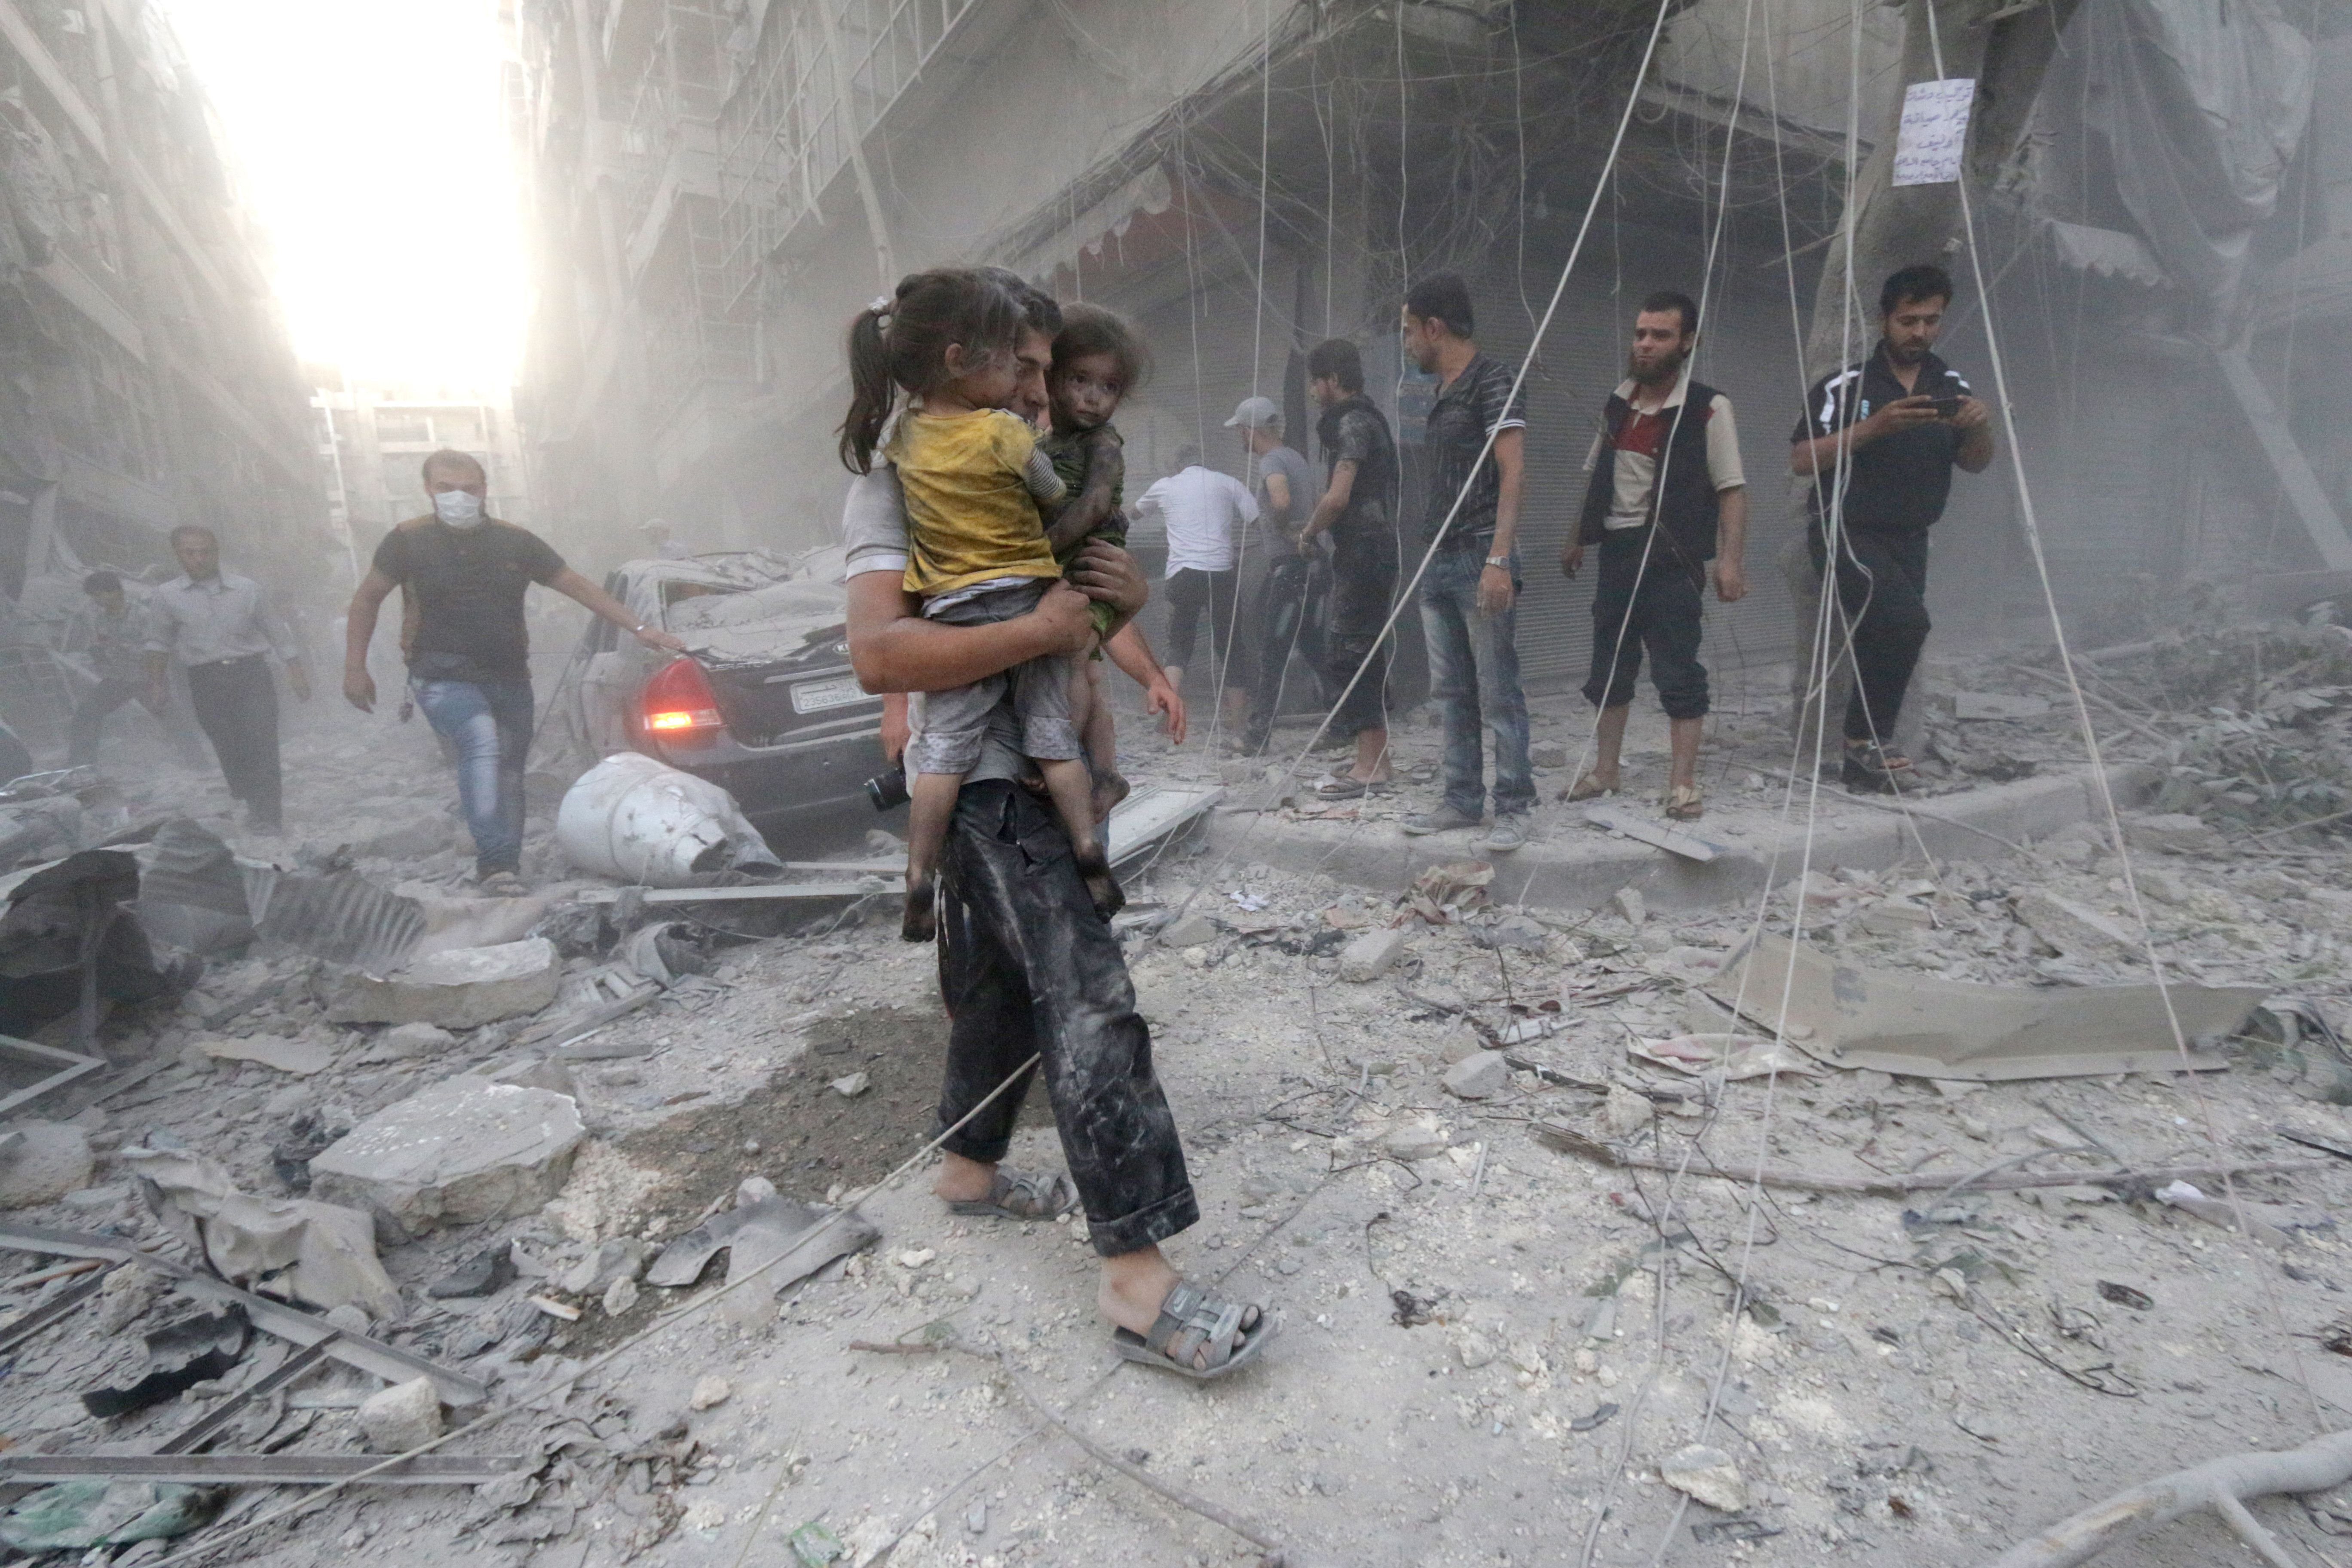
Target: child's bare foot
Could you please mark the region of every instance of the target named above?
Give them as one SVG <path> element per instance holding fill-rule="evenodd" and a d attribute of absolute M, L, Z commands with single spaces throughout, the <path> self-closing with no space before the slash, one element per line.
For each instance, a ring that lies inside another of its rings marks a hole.
<path fill-rule="evenodd" d="M 1124 894 L 1109 868 L 1106 858 L 1099 846 L 1077 852 L 1075 863 L 1098 917 L 1108 921 L 1125 907 Z"/>
<path fill-rule="evenodd" d="M 930 942 L 937 939 L 936 886 L 932 879 L 927 876 L 918 879 L 910 879 L 907 890 L 901 933 L 903 940 L 911 942 Z"/>
<path fill-rule="evenodd" d="M 1106 821 L 1110 812 L 1131 793 L 1131 784 L 1118 772 L 1105 769 L 1093 775 L 1092 805 L 1097 823 Z"/>

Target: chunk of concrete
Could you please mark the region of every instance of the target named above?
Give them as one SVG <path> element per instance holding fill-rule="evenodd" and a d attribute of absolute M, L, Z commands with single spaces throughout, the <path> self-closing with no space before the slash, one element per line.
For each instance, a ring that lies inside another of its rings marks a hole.
<path fill-rule="evenodd" d="M 573 1099 L 549 1090 L 458 1076 L 370 1116 L 310 1162 L 313 1194 L 394 1219 L 412 1235 L 442 1224 L 470 1224 L 533 1213 L 555 1196 L 568 1178 L 575 1152 L 586 1134 Z"/>
<path fill-rule="evenodd" d="M 85 1132 L 76 1125 L 36 1121 L 20 1124 L 0 1142 L 0 1209 L 14 1209 L 55 1202 L 89 1184 L 95 1161 Z"/>
<path fill-rule="evenodd" d="M 560 961 L 553 944 L 542 937 L 490 946 L 456 949 L 430 954 L 385 977 L 354 972 L 331 1008 L 330 1017 L 338 1023 L 429 1023 L 446 1028 L 466 1028 L 540 1010 L 555 1000 L 561 977 Z"/>
<path fill-rule="evenodd" d="M 1443 1082 L 1450 1093 L 1465 1100 L 1486 1100 L 1504 1091 L 1510 1082 L 1510 1070 L 1501 1051 L 1482 1050 L 1457 1063 L 1445 1073 Z"/>
<path fill-rule="evenodd" d="M 2018 896 L 2012 903 L 2018 917 L 2045 942 L 2066 956 L 2095 959 L 2128 960 L 2140 953 L 2140 943 L 2119 922 L 2075 901 L 2038 888 Z"/>
<path fill-rule="evenodd" d="M 2179 854 L 2206 854 L 2218 852 L 2223 844 L 2218 831 L 2201 819 L 2189 814 L 2169 813 L 2130 817 L 2126 822 L 2126 837 L 2134 847 L 2154 851 Z"/>
<path fill-rule="evenodd" d="M 1747 1508 L 1748 1500 L 1746 1483 L 1729 1455 L 1721 1449 L 1695 1445 L 1677 1451 L 1660 1464 L 1661 1477 L 1668 1486 L 1709 1507 L 1728 1513 L 1738 1513 Z"/>
<path fill-rule="evenodd" d="M 1158 935 L 1161 945 L 1178 949 L 1205 945 L 1216 940 L 1221 933 L 1220 929 L 1210 917 L 1200 913 L 1187 913 L 1162 929 Z"/>
<path fill-rule="evenodd" d="M 408 1382 L 392 1385 L 370 1396 L 360 1405 L 355 1414 L 370 1452 L 383 1454 L 405 1453 L 439 1438 L 444 1430 L 440 1401 L 431 1377 L 421 1376 Z"/>
<path fill-rule="evenodd" d="M 1402 928 L 1383 928 L 1367 931 L 1349 941 L 1339 955 L 1339 977 L 1351 983 L 1369 983 L 1381 977 L 1405 954 L 1409 936 Z"/>
<path fill-rule="evenodd" d="M 301 1078 L 322 1071 L 334 1063 L 336 1047 L 320 1041 L 265 1037 L 239 1038 L 213 1038 L 197 1043 L 206 1056 L 216 1061 L 252 1062 Z"/>
<path fill-rule="evenodd" d="M 449 1050 L 456 1045 L 456 1037 L 448 1031 L 431 1023 L 416 1022 L 396 1026 L 379 1034 L 357 1058 L 357 1066 L 381 1065 L 396 1061 L 430 1058 Z"/>

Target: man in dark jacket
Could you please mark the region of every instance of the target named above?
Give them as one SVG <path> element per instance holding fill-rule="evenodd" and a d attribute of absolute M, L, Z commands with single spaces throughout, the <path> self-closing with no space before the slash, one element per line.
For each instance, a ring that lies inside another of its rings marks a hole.
<path fill-rule="evenodd" d="M 1972 396 L 1969 384 L 1932 352 L 1953 294 L 1952 279 L 1941 267 L 1921 263 L 1892 273 L 1881 289 L 1882 339 L 1868 359 L 1817 381 L 1791 436 L 1791 472 L 1811 479 L 1810 548 L 1815 571 L 1827 574 L 1832 551 L 1837 597 L 1848 620 L 1856 682 L 1844 721 L 1843 784 L 1852 792 L 1893 793 L 1912 764 L 1888 743 L 1930 626 L 1925 598 L 1929 529 L 1945 510 L 1954 468 L 1981 473 L 1996 455 L 1989 405 Z"/>
<path fill-rule="evenodd" d="M 1297 548 L 1305 555 L 1325 533 L 1332 542 L 1330 601 L 1323 644 L 1326 694 L 1339 704 L 1331 722 L 1334 733 L 1355 737 L 1356 753 L 1352 767 L 1313 789 L 1326 799 L 1355 796 L 1392 781 L 1387 721 L 1388 626 L 1394 606 L 1400 563 L 1396 513 L 1399 471 L 1396 448 L 1387 419 L 1365 394 L 1360 353 L 1350 340 L 1330 339 L 1315 346 L 1307 361 L 1310 389 L 1321 411 L 1317 435 L 1328 472 L 1328 484 L 1304 527 Z"/>
<path fill-rule="evenodd" d="M 1698 334 L 1697 305 L 1685 294 L 1663 290 L 1645 299 L 1636 318 L 1626 379 L 1611 395 L 1587 463 L 1589 483 L 1579 528 L 1563 553 L 1563 571 L 1574 577 L 1589 545 L 1600 547 L 1591 668 L 1582 691 L 1600 710 L 1594 765 L 1570 784 L 1565 798 L 1584 801 L 1621 788 L 1621 748 L 1644 649 L 1671 728 L 1670 768 L 1662 806 L 1670 819 L 1695 820 L 1705 809 L 1696 778 L 1697 750 L 1709 700 L 1707 671 L 1700 661 L 1703 593 L 1711 571 L 1717 594 L 1727 604 L 1745 595 L 1746 493 L 1730 399 L 1685 374 Z"/>

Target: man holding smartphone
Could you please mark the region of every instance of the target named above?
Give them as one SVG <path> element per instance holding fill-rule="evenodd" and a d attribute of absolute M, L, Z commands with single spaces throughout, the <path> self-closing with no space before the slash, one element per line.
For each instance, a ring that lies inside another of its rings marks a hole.
<path fill-rule="evenodd" d="M 1856 682 L 1844 720 L 1843 784 L 1853 792 L 1893 794 L 1911 762 L 1891 749 L 1892 731 L 1931 625 L 1925 602 L 1929 529 L 1946 508 L 1953 468 L 1981 473 L 1996 455 L 1988 405 L 1971 395 L 1968 383 L 1932 352 L 1953 296 L 1952 279 L 1940 266 L 1920 263 L 1888 277 L 1879 297 L 1882 339 L 1867 360 L 1825 376 L 1813 386 L 1792 436 L 1791 471 L 1812 481 L 1809 543 L 1814 569 L 1825 573 L 1834 551 L 1836 588 L 1853 647 Z"/>

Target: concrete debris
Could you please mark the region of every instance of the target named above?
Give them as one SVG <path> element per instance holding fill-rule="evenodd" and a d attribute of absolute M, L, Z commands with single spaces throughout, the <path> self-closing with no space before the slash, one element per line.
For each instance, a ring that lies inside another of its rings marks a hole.
<path fill-rule="evenodd" d="M 1206 914 L 1192 912 L 1182 915 L 1161 929 L 1158 938 L 1162 945 L 1180 949 L 1204 946 L 1215 941 L 1222 934 L 1221 928 Z"/>
<path fill-rule="evenodd" d="M 1646 918 L 1646 903 L 1643 894 L 1638 889 L 1630 887 L 1618 889 L 1612 899 L 1612 903 L 1619 913 L 1630 925 L 1639 928 Z"/>
<path fill-rule="evenodd" d="M 253 1062 L 299 1077 L 306 1077 L 323 1071 L 333 1064 L 337 1055 L 334 1047 L 321 1041 L 252 1037 L 241 1038 L 209 1039 L 198 1043 L 199 1050 L 215 1061 Z"/>
<path fill-rule="evenodd" d="M 1727 852 L 1727 847 L 1683 828 L 1656 819 L 1623 804 L 1605 802 L 1586 808 L 1583 815 L 1586 823 L 1644 842 L 1696 863 L 1708 863 Z"/>
<path fill-rule="evenodd" d="M 2123 924 L 2079 902 L 2039 888 L 2020 895 L 2013 902 L 2017 916 L 2040 938 L 2063 955 L 2113 961 L 2128 958 L 2141 952 L 2140 941 Z"/>
<path fill-rule="evenodd" d="M 109 1272 L 98 1294 L 96 1321 L 100 1332 L 110 1336 L 120 1334 L 140 1320 L 163 1291 L 164 1282 L 161 1276 L 139 1267 L 119 1267 Z"/>
<path fill-rule="evenodd" d="M 689 1408 L 698 1412 L 709 1410 L 727 1402 L 733 1394 L 733 1386 L 726 1378 L 714 1375 L 704 1375 L 696 1382 L 688 1401 Z"/>
<path fill-rule="evenodd" d="M 0 1209 L 16 1209 L 54 1202 L 77 1190 L 89 1186 L 96 1162 L 86 1133 L 78 1126 L 37 1121 L 20 1123 L 5 1135 L 0 1135 Z"/>
<path fill-rule="evenodd" d="M 411 1022 L 380 1032 L 357 1058 L 356 1066 L 379 1066 L 395 1062 L 433 1058 L 449 1051 L 457 1043 L 455 1036 L 446 1029 L 428 1022 Z"/>
<path fill-rule="evenodd" d="M 345 1202 L 390 1219 L 412 1236 L 441 1224 L 473 1224 L 534 1212 L 561 1192 L 585 1132 L 575 1100 L 554 1092 L 459 1075 L 361 1121 L 344 1137 L 310 1162 L 314 1191 L 324 1199 Z"/>
<path fill-rule="evenodd" d="M 2053 706 L 2048 699 L 2037 696 L 1993 692 L 1960 692 L 1953 693 L 1954 718 L 1961 721 L 1996 721 L 2036 718 L 2048 714 Z"/>
<path fill-rule="evenodd" d="M 1382 928 L 1366 931 L 1349 942 L 1339 955 L 1339 977 L 1349 983 L 1365 984 L 1380 978 L 1403 956 L 1409 944 L 1409 933 L 1402 928 Z"/>
<path fill-rule="evenodd" d="M 673 1289 L 695 1284 L 720 1251 L 728 1254 L 727 1282 L 730 1285 L 763 1269 L 765 1285 L 735 1290 L 720 1301 L 720 1314 L 740 1327 L 752 1327 L 772 1314 L 773 1295 L 837 1258 L 859 1251 L 878 1238 L 880 1230 L 854 1211 L 836 1211 L 782 1198 L 765 1179 L 749 1177 L 739 1189 L 737 1205 L 689 1230 L 664 1247 L 644 1275 L 646 1283 Z"/>
<path fill-rule="evenodd" d="M 257 1198 L 239 1190 L 223 1166 L 185 1150 L 131 1146 L 116 1155 L 139 1179 L 159 1220 L 193 1245 L 221 1277 L 244 1286 L 272 1290 L 322 1310 L 352 1304 L 383 1320 L 401 1317 L 400 1298 L 376 1256 L 373 1222 L 366 1212 L 319 1200 Z"/>
<path fill-rule="evenodd" d="M 725 879 L 780 876 L 784 868 L 729 794 L 715 784 L 673 768 L 638 752 L 621 752 L 605 758 L 573 784 L 563 798 L 557 815 L 556 839 L 572 866 L 585 872 L 653 889 L 709 886 Z"/>
<path fill-rule="evenodd" d="M 1431 1158 L 1444 1152 L 1452 1145 L 1452 1135 L 1442 1122 L 1430 1116 L 1421 1116 L 1407 1121 L 1382 1132 L 1376 1141 L 1382 1152 L 1391 1157 L 1408 1162 Z"/>
<path fill-rule="evenodd" d="M 1649 1127 L 1654 1121 L 1654 1111 L 1651 1101 L 1620 1084 L 1612 1084 L 1606 1096 L 1603 1110 L 1603 1122 L 1610 1133 L 1616 1138 L 1630 1137 Z"/>
<path fill-rule="evenodd" d="M 2216 853 L 2223 847 L 2221 833 L 2200 818 L 2179 812 L 2129 816 L 2125 819 L 2126 839 L 2136 847 L 2179 855 L 2205 855 Z"/>
<path fill-rule="evenodd" d="M 422 1377 L 390 1386 L 372 1394 L 358 1406 L 355 1418 L 365 1437 L 368 1451 L 380 1454 L 404 1453 L 437 1439 L 445 1429 L 441 1402 L 431 1378 Z"/>
<path fill-rule="evenodd" d="M 1660 1463 L 1660 1475 L 1667 1485 L 1706 1505 L 1727 1513 L 1741 1512 L 1748 1506 L 1748 1487 L 1734 1461 L 1724 1450 L 1696 1444 L 1682 1449 Z"/>
<path fill-rule="evenodd" d="M 1682 1072 L 1734 1082 L 1779 1073 L 1818 1074 L 1820 1069 L 1799 1051 L 1774 1042 L 1729 1033 L 1685 1035 L 1660 1040 L 1638 1040 L 1628 1047 L 1631 1054 Z"/>
<path fill-rule="evenodd" d="M 1448 1091 L 1461 1099 L 1477 1100 L 1490 1099 L 1505 1091 L 1510 1085 L 1510 1069 L 1500 1051 L 1482 1050 L 1455 1064 L 1444 1075 L 1444 1084 Z"/>
<path fill-rule="evenodd" d="M 498 1293 L 517 1276 L 510 1246 L 503 1244 L 484 1248 L 469 1257 L 460 1267 L 428 1287 L 425 1294 L 436 1299 L 459 1299 L 487 1297 Z"/>
<path fill-rule="evenodd" d="M 385 977 L 354 971 L 328 1013 L 336 1023 L 430 1023 L 445 1028 L 468 1028 L 541 1009 L 555 1001 L 561 980 L 561 963 L 553 945 L 543 938 L 530 938 L 493 946 L 458 949 L 430 954 Z"/>
<path fill-rule="evenodd" d="M 601 1300 L 604 1310 L 608 1316 L 620 1317 L 634 1308 L 640 1297 L 640 1289 L 635 1280 L 629 1278 L 621 1278 L 614 1280 L 602 1295 Z"/>
<path fill-rule="evenodd" d="M 579 1296 L 603 1296 L 615 1282 L 638 1279 L 644 1273 L 648 1250 L 643 1241 L 631 1237 L 623 1237 L 603 1242 L 559 1279 L 559 1286 L 568 1294 Z"/>
<path fill-rule="evenodd" d="M 1786 1036 L 1811 1057 L 1832 1065 L 1932 1078 L 2001 1079 L 2171 1070 L 2183 1064 L 2171 1033 L 2176 1016 L 2193 1051 L 2234 1032 L 2267 994 L 2262 988 L 2174 983 L 2166 994 L 2152 984 L 2035 990 L 1948 981 L 1836 962 L 1810 944 L 1794 946 L 1785 938 L 1762 932 L 1741 947 L 1706 992 L 1767 1028 L 1782 1016 L 1782 993 L 1788 991 Z M 2195 1054 L 2186 1065 L 2210 1068 L 2227 1066 L 2223 1058 Z"/>

